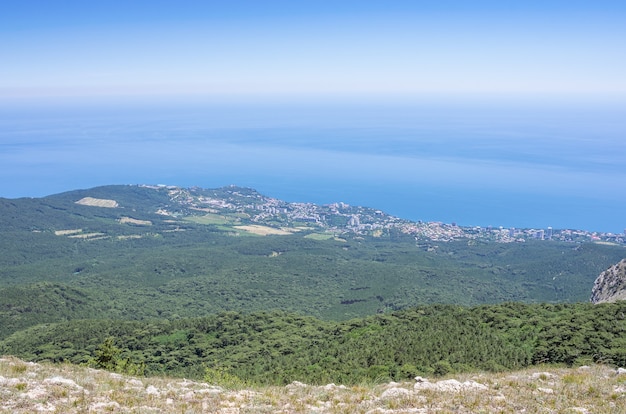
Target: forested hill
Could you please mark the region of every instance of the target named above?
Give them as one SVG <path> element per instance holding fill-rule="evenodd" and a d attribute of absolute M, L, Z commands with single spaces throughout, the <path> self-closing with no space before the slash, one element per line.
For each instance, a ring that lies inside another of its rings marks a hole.
<path fill-rule="evenodd" d="M 454 372 L 512 370 L 539 364 L 556 363 L 570 365 L 587 365 L 595 362 L 626 367 L 626 302 L 599 305 L 587 304 L 530 305 L 516 304 L 485 305 L 470 308 L 448 305 L 434 305 L 340 322 L 327 321 L 281 312 L 261 312 L 251 313 L 225 312 L 203 318 L 141 321 L 79 320 L 49 325 L 40 325 L 14 334 L 0 342 L 0 353 L 16 355 L 30 360 L 65 361 L 134 374 L 167 375 L 201 379 L 224 386 L 250 384 L 287 384 L 293 381 L 321 384 L 330 383 L 357 384 L 369 381 L 407 380 L 419 375 L 424 376 L 443 375 Z"/>
<path fill-rule="evenodd" d="M 225 311 L 257 311 L 280 310 L 327 319 L 342 320 L 432 303 L 471 305 L 509 301 L 530 302 L 588 302 L 596 275 L 624 257 L 624 244 L 529 239 L 513 241 L 497 234 L 438 223 L 412 223 L 370 208 L 349 206 L 341 203 L 324 206 L 279 201 L 244 188 L 190 189 L 160 186 L 107 186 L 32 199 L 0 199 L 0 338 L 36 324 L 87 318 L 134 319 L 195 317 Z"/>

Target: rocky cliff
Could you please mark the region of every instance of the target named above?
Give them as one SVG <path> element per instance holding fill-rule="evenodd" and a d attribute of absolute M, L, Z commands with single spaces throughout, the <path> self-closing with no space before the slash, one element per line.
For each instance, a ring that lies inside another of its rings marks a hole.
<path fill-rule="evenodd" d="M 624 259 L 612 266 L 600 274 L 595 281 L 592 291 L 591 299 L 591 303 L 616 302 L 614 301 L 626 300 L 626 259 Z"/>

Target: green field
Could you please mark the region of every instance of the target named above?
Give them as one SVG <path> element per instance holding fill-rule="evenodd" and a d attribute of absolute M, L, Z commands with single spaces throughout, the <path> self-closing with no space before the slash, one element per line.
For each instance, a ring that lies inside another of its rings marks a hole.
<path fill-rule="evenodd" d="M 237 218 L 232 217 L 228 217 L 223 215 L 209 213 L 204 215 L 198 216 L 193 216 L 185 217 L 184 220 L 199 224 L 208 225 L 219 225 L 234 224 L 238 222 Z"/>

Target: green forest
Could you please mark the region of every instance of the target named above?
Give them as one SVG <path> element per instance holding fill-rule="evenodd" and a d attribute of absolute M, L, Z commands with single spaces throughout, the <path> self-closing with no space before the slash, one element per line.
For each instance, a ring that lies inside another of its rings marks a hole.
<path fill-rule="evenodd" d="M 332 382 L 348 384 L 409 379 L 417 375 L 443 375 L 456 372 L 513 370 L 536 364 L 578 365 L 598 363 L 626 366 L 626 302 L 610 304 L 525 304 L 511 303 L 465 307 L 450 305 L 431 305 L 340 322 L 330 321 L 278 311 L 249 313 L 225 312 L 206 317 L 143 321 L 81 320 L 36 326 L 13 334 L 0 343 L 0 352 L 35 361 L 64 361 L 136 374 L 181 376 L 188 378 L 225 380 L 233 384 L 285 384 L 296 380 L 320 384 Z"/>
<path fill-rule="evenodd" d="M 0 352 L 32 360 L 65 361 L 124 372 L 227 380 L 237 383 L 282 384 L 297 380 L 311 383 L 376 381 L 477 370 L 508 370 L 541 363 L 578 364 L 597 362 L 626 366 L 625 304 L 588 304 L 594 280 L 600 272 L 625 257 L 624 244 L 535 240 L 507 243 L 466 238 L 442 241 L 419 238 L 391 226 L 368 233 L 336 229 L 325 230 L 306 222 L 286 223 L 274 215 L 261 225 L 277 230 L 288 224 L 291 230 L 282 235 L 260 235 L 240 230 L 240 225 L 259 225 L 250 212 L 261 211 L 266 199 L 249 189 L 198 190 L 199 199 L 229 204 L 229 209 L 198 208 L 173 199 L 168 190 L 128 186 L 110 186 L 61 194 L 40 199 L 0 199 Z M 75 204 L 86 196 L 114 200 L 119 206 L 112 208 Z M 366 210 L 359 208 L 331 219 L 338 222 Z"/>
<path fill-rule="evenodd" d="M 28 247 L 28 251 L 18 250 L 4 239 L 0 285 L 0 337 L 36 324 L 88 318 L 129 319 L 182 318 L 208 315 L 223 311 L 244 311 L 283 310 L 330 320 L 343 320 L 428 304 L 459 304 L 467 306 L 511 301 L 529 303 L 587 302 L 595 279 L 600 272 L 623 258 L 624 247 L 550 242 L 529 242 L 523 245 L 487 243 L 469 246 L 463 241 L 440 244 L 435 251 L 424 250 L 411 241 L 371 239 L 342 241 L 309 239 L 301 236 L 232 237 L 200 227 L 196 230 L 133 240 L 82 241 L 35 233 L 11 242 Z"/>

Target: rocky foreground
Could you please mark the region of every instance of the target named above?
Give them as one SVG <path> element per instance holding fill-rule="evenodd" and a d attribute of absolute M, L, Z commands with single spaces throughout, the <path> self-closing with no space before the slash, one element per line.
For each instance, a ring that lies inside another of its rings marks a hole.
<path fill-rule="evenodd" d="M 582 367 L 574 369 L 544 368 L 497 374 L 476 374 L 436 380 L 417 377 L 414 382 L 351 386 L 335 385 L 314 386 L 296 382 L 283 387 L 263 387 L 247 389 L 227 389 L 214 385 L 182 379 L 160 378 L 137 378 L 88 368 L 66 365 L 35 364 L 10 357 L 0 358 L 0 413 L 252 413 L 626 413 L 626 370 L 600 366 Z"/>

